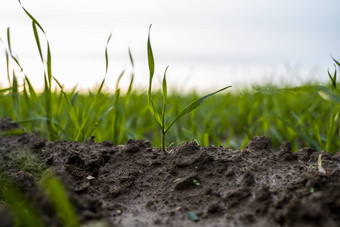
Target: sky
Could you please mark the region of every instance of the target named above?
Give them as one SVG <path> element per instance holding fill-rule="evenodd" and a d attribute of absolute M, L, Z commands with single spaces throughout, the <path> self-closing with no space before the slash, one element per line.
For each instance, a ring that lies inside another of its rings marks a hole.
<path fill-rule="evenodd" d="M 149 25 L 152 24 L 151 39 L 155 60 L 155 85 L 159 84 L 165 68 L 169 65 L 167 76 L 169 85 L 174 89 L 183 90 L 193 89 L 209 90 L 230 85 L 238 87 L 268 82 L 281 83 L 299 83 L 309 80 L 328 80 L 327 69 L 334 70 L 331 55 L 340 60 L 340 0 L 256 0 L 211 0 L 207 1 L 151 0 L 127 0 L 123 1 L 107 0 L 90 1 L 86 0 L 59 1 L 45 0 L 21 0 L 22 4 L 39 22 L 45 30 L 52 52 L 53 75 L 68 89 L 76 85 L 80 88 L 90 89 L 102 81 L 105 75 L 105 48 L 107 39 L 112 31 L 112 37 L 108 47 L 109 59 L 109 69 L 106 81 L 109 89 L 113 89 L 118 76 L 124 69 L 125 73 L 121 86 L 127 87 L 131 71 L 128 50 L 129 46 L 135 61 L 135 86 L 144 87 L 148 85 L 147 40 Z M 26 73 L 35 87 L 43 86 L 43 67 L 40 61 L 32 30 L 31 22 L 16 0 L 0 0 L 0 36 L 6 43 L 6 28 L 10 27 L 13 52 L 17 55 Z M 0 86 L 6 84 L 6 70 L 3 46 L 0 45 Z M 41 34 L 42 40 L 46 40 Z"/>

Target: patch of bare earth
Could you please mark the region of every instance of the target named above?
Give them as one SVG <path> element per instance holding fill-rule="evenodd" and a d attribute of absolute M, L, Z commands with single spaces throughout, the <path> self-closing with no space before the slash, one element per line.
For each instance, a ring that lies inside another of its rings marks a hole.
<path fill-rule="evenodd" d="M 292 153 L 290 143 L 284 143 L 278 151 L 271 151 L 267 137 L 255 136 L 243 151 L 213 146 L 201 147 L 194 142 L 185 143 L 170 150 L 168 155 L 164 155 L 160 149 L 152 147 L 149 142 L 138 140 L 129 140 L 126 145 L 115 146 L 110 142 L 96 143 L 91 139 L 83 143 L 75 142 L 49 142 L 33 134 L 26 133 L 21 135 L 0 137 L 0 167 L 3 173 L 10 177 L 31 200 L 40 212 L 44 221 L 50 226 L 60 226 L 60 223 L 48 201 L 38 187 L 37 183 L 44 170 L 51 169 L 62 179 L 82 224 L 99 221 L 109 226 L 279 226 L 340 226 L 340 156 L 324 152 L 316 152 L 311 148 L 304 148 Z M 1 202 L 0 211 L 1 226 L 12 226 L 13 221 L 5 205 Z M 0 130 L 3 131 L 20 126 L 12 123 L 7 117 L 0 121 Z M 322 164 L 327 173 L 319 173 L 317 161 L 319 154 L 322 154 Z M 188 211 L 193 211 L 199 219 L 196 223 L 188 217 Z M 33 158 L 32 153 L 40 162 L 27 160 Z"/>

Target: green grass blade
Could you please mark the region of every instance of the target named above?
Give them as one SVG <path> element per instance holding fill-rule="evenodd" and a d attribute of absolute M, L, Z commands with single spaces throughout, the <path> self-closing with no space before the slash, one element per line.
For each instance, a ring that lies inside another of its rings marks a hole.
<path fill-rule="evenodd" d="M 319 127 L 315 121 L 313 121 L 313 125 L 312 130 L 313 130 L 315 135 L 316 135 L 317 140 L 321 147 L 323 146 L 323 143 L 321 138 L 320 131 Z"/>
<path fill-rule="evenodd" d="M 0 89 L 0 94 L 3 93 L 7 92 L 12 90 L 12 88 L 3 88 L 5 89 Z"/>
<path fill-rule="evenodd" d="M 150 24 L 149 29 L 148 40 L 147 45 L 148 61 L 149 70 L 150 74 L 149 83 L 149 89 L 151 89 L 151 85 L 154 73 L 154 59 L 151 45 L 150 38 L 150 32 L 152 24 L 151 26 Z"/>
<path fill-rule="evenodd" d="M 5 46 L 5 44 L 1 37 L 0 36 L 0 41 L 4 46 L 5 55 L 6 61 L 7 77 L 9 84 L 11 84 L 10 76 L 9 63 L 9 55 L 8 51 Z"/>
<path fill-rule="evenodd" d="M 339 67 L 340 67 L 340 63 L 332 56 L 331 56 L 333 60 L 338 66 Z"/>
<path fill-rule="evenodd" d="M 332 113 L 330 118 L 329 121 L 330 121 L 328 125 L 327 134 L 327 138 L 325 150 L 329 152 L 334 152 L 332 148 L 334 147 L 334 140 L 336 133 L 337 127 L 337 123 L 339 115 L 339 111 L 338 111 L 334 114 Z"/>
<path fill-rule="evenodd" d="M 151 45 L 150 38 L 150 34 L 151 26 L 150 24 L 149 30 L 147 46 L 148 62 L 149 70 L 150 74 L 149 78 L 148 97 L 148 104 L 149 110 L 152 116 L 158 124 L 162 130 L 164 127 L 162 124 L 161 118 L 160 117 L 154 105 L 152 98 L 151 89 L 152 91 L 152 82 L 154 74 L 154 59 Z"/>
<path fill-rule="evenodd" d="M 320 89 L 318 93 L 324 100 L 328 101 L 331 101 L 335 103 L 340 104 L 340 95 L 335 92 L 334 92 L 327 88 L 321 90 Z"/>
<path fill-rule="evenodd" d="M 9 54 L 7 50 L 5 51 L 6 61 L 7 74 L 7 78 L 10 85 L 11 83 L 10 75 L 9 62 Z"/>
<path fill-rule="evenodd" d="M 47 43 L 47 63 L 46 61 L 47 67 L 47 71 L 49 86 L 50 89 L 52 89 L 52 62 L 50 47 L 48 40 Z"/>
<path fill-rule="evenodd" d="M 19 119 L 19 93 L 17 80 L 14 69 L 13 72 L 13 76 L 12 93 L 12 98 L 13 108 L 15 116 L 15 120 L 18 121 Z"/>
<path fill-rule="evenodd" d="M 36 22 L 36 25 L 40 28 L 42 32 L 46 35 L 46 34 L 43 28 L 42 27 L 34 17 L 24 8 L 21 2 L 21 0 L 18 0 L 18 2 L 19 2 L 21 6 L 24 11 L 35 24 Z"/>
<path fill-rule="evenodd" d="M 101 83 L 98 89 L 96 95 L 96 99 L 99 95 L 100 93 L 101 95 L 102 89 L 103 87 L 105 82 L 105 78 L 104 78 Z"/>
<path fill-rule="evenodd" d="M 74 139 L 77 140 L 78 140 L 79 136 L 80 136 L 79 133 L 78 134 L 80 128 L 75 107 L 73 106 L 65 91 L 64 92 L 63 87 L 55 77 L 53 77 L 53 78 L 57 84 L 60 88 L 61 89 L 61 93 L 63 94 L 65 102 L 66 102 L 66 106 L 68 110 L 69 115 L 72 122 L 75 127 L 75 130 L 77 133 L 74 134 L 76 135 Z"/>
<path fill-rule="evenodd" d="M 116 107 L 112 106 L 110 107 L 104 111 L 104 113 L 96 120 L 94 125 L 90 131 L 89 132 L 86 138 L 90 138 L 93 134 L 96 129 L 107 115 L 109 113 Z"/>
<path fill-rule="evenodd" d="M 78 218 L 72 205 L 68 198 L 66 191 L 60 180 L 55 177 L 51 175 L 45 177 L 42 182 L 43 186 L 42 186 L 45 190 L 47 195 L 52 203 L 64 227 L 76 227 L 80 226 L 80 224 Z"/>
<path fill-rule="evenodd" d="M 119 85 L 120 81 L 122 78 L 125 72 L 125 70 L 123 70 L 120 74 L 116 82 L 116 89 L 114 99 L 114 106 L 116 107 L 115 110 L 113 118 L 113 142 L 114 144 L 118 144 L 119 139 L 120 135 L 118 135 L 118 120 L 120 116 L 119 115 L 119 110 L 118 106 L 119 104 L 120 92 Z"/>
<path fill-rule="evenodd" d="M 46 118 L 48 119 L 47 123 L 48 127 L 49 138 L 52 140 L 55 140 L 55 134 L 53 125 L 53 121 L 52 102 L 52 96 L 51 89 L 50 89 L 46 74 L 44 72 L 44 86 L 45 104 Z"/>
<path fill-rule="evenodd" d="M 130 47 L 129 46 L 128 51 L 130 60 L 133 70 L 134 68 L 134 63 L 133 56 L 132 56 Z"/>
<path fill-rule="evenodd" d="M 34 100 L 37 99 L 37 94 L 34 89 L 30 81 L 27 76 L 25 76 L 25 80 L 28 86 L 29 91 L 30 95 Z"/>
<path fill-rule="evenodd" d="M 19 62 L 18 58 L 14 56 L 11 56 L 12 58 L 19 67 L 21 71 L 22 73 L 23 71 L 23 69 Z"/>
<path fill-rule="evenodd" d="M 32 26 L 34 34 L 34 35 L 38 49 L 40 57 L 42 62 L 44 62 L 42 51 L 41 44 L 40 45 L 40 40 L 36 25 L 36 24 L 33 20 L 32 22 Z"/>
<path fill-rule="evenodd" d="M 176 117 L 170 124 L 166 129 L 165 132 L 166 133 L 176 121 L 188 113 L 195 109 L 201 104 L 209 97 L 218 93 L 231 87 L 230 85 L 219 90 L 202 97 L 193 102 L 185 108 L 184 109 L 181 113 L 176 116 Z"/>
<path fill-rule="evenodd" d="M 29 97 L 27 89 L 27 85 L 25 84 L 27 84 L 25 80 L 23 82 L 23 94 L 25 101 L 26 108 L 29 109 L 30 107 L 30 102 L 31 102 Z"/>
<path fill-rule="evenodd" d="M 278 115 L 278 119 L 282 121 L 285 125 L 292 129 L 295 133 L 299 135 L 304 139 L 312 146 L 317 150 L 320 151 L 323 149 L 315 142 L 314 143 L 314 139 L 310 138 L 308 135 L 303 132 L 295 125 L 289 122 L 283 118 L 279 116 Z"/>
<path fill-rule="evenodd" d="M 0 131 L 0 136 L 8 136 L 21 135 L 26 132 L 23 128 L 14 128 L 16 129 L 12 129 L 4 131 Z"/>
<path fill-rule="evenodd" d="M 50 120 L 48 118 L 44 117 L 36 117 L 34 118 L 26 119 L 22 121 L 18 121 L 17 123 L 21 125 L 34 122 L 38 122 L 40 121 L 49 123 Z M 53 125 L 57 128 L 66 136 L 67 136 L 67 134 L 65 130 L 59 123 L 54 120 L 53 123 Z M 71 138 L 67 138 L 70 140 L 71 140 Z"/>
<path fill-rule="evenodd" d="M 11 28 L 7 27 L 7 37 L 8 49 L 11 56 L 12 56 L 11 40 L 10 35 L 10 29 Z"/>
<path fill-rule="evenodd" d="M 163 102 L 163 106 L 161 115 L 162 119 L 162 126 L 161 128 L 162 132 L 161 143 L 161 147 L 164 153 L 166 153 L 165 143 L 166 137 L 165 138 L 166 133 L 164 129 L 165 127 L 166 122 L 165 121 L 165 116 L 167 101 L 167 87 L 166 74 L 168 67 L 169 66 L 167 66 L 164 73 L 162 87 Z"/>
<path fill-rule="evenodd" d="M 109 63 L 108 54 L 108 45 L 110 41 L 112 36 L 112 32 L 111 32 L 107 40 L 105 50 L 105 59 L 106 65 L 105 76 L 107 75 Z"/>
<path fill-rule="evenodd" d="M 119 132 L 118 144 L 120 144 L 124 141 L 123 140 L 125 134 L 125 130 L 126 124 L 127 114 L 125 114 L 127 110 L 129 103 L 132 91 L 132 88 L 134 80 L 134 63 L 130 48 L 128 49 L 129 55 L 129 56 L 132 68 L 131 76 L 129 86 L 127 92 L 125 96 L 124 109 L 124 113 L 122 116 L 121 122 L 119 130 L 120 134 Z"/>
<path fill-rule="evenodd" d="M 120 88 L 116 89 L 114 100 L 115 111 L 113 117 L 113 143 L 116 145 L 118 145 L 118 141 L 119 137 L 117 128 L 119 117 L 118 106 L 120 94 Z"/>
<path fill-rule="evenodd" d="M 10 29 L 11 28 L 7 27 L 7 40 L 8 50 L 10 55 L 13 56 L 11 41 Z"/>
<path fill-rule="evenodd" d="M 162 124 L 164 127 L 165 123 L 165 116 L 167 101 L 167 88 L 166 73 L 168 69 L 169 66 L 167 66 L 164 72 L 162 87 L 163 101 L 163 107 L 161 117 L 162 115 Z"/>
<path fill-rule="evenodd" d="M 132 93 L 132 89 L 134 80 L 134 73 L 132 73 L 131 76 L 129 85 L 125 98 L 125 106 L 127 107 L 128 104 Z"/>
<path fill-rule="evenodd" d="M 270 131 L 278 141 L 282 144 L 284 141 L 284 140 L 281 135 L 279 131 L 274 127 L 270 127 L 269 129 Z"/>
<path fill-rule="evenodd" d="M 91 104 L 89 108 L 91 110 L 93 110 L 96 105 L 97 105 L 99 97 L 102 91 L 103 85 L 104 87 L 105 79 L 106 78 L 105 76 L 101 83 L 96 93 L 94 100 Z M 89 114 L 86 111 L 85 116 L 82 120 L 82 122 L 79 129 L 78 133 L 76 137 L 79 138 L 81 133 L 82 133 L 86 124 L 87 123 L 88 123 Z M 96 124 L 96 123 L 94 123 L 95 125 L 91 128 L 95 129 L 97 127 Z"/>
<path fill-rule="evenodd" d="M 116 90 L 119 89 L 119 84 L 125 72 L 125 70 L 123 70 L 120 74 L 116 82 Z"/>
<path fill-rule="evenodd" d="M 76 93 L 74 93 L 71 99 L 71 102 L 72 106 L 75 106 L 75 102 L 78 96 L 79 92 L 78 90 Z"/>
<path fill-rule="evenodd" d="M 23 70 L 23 69 L 20 64 L 18 59 L 13 55 L 11 43 L 10 33 L 10 29 L 8 26 L 7 31 L 7 37 L 8 47 L 9 53 L 11 57 L 16 63 L 20 68 L 22 72 Z M 7 55 L 6 58 L 7 62 L 9 65 L 9 60 Z M 9 66 L 7 66 L 8 71 L 9 70 Z"/>

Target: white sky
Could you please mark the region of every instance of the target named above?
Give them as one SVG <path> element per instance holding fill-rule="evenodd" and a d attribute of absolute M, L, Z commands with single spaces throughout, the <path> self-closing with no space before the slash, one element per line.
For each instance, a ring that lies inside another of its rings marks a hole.
<path fill-rule="evenodd" d="M 131 47 L 136 66 L 136 84 L 142 86 L 147 84 L 148 76 L 146 45 L 149 24 L 152 24 L 151 38 L 156 64 L 156 75 L 161 76 L 165 67 L 169 64 L 168 79 L 170 84 L 179 89 L 197 88 L 204 90 L 229 85 L 238 86 L 242 84 L 253 84 L 268 79 L 277 82 L 283 79 L 288 82 L 298 82 L 307 78 L 327 80 L 327 68 L 333 69 L 333 64 L 329 54 L 340 60 L 340 1 L 336 0 L 218 0 L 201 1 L 159 0 L 127 0 L 123 1 L 105 0 L 74 0 L 70 1 L 62 0 L 22 0 L 23 5 L 40 23 L 45 29 L 52 49 L 53 73 L 67 88 L 78 84 L 83 88 L 89 88 L 100 82 L 105 72 L 105 62 L 104 53 L 107 36 L 113 31 L 113 36 L 109 45 L 110 67 L 107 81 L 114 87 L 115 80 L 123 69 L 130 70 L 127 47 Z M 18 55 L 26 73 L 36 86 L 41 86 L 43 82 L 42 68 L 34 39 L 30 21 L 16 0 L 0 0 L 0 37 L 6 41 L 6 27 L 11 27 L 12 46 L 13 52 Z M 0 83 L 5 84 L 6 78 L 3 50 L 0 49 Z M 127 84 L 128 76 L 127 74 L 122 86 Z"/>

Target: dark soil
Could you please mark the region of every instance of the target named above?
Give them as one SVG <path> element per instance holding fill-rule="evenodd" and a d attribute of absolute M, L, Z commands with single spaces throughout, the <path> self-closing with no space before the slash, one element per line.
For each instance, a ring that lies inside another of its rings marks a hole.
<path fill-rule="evenodd" d="M 340 155 L 335 155 L 325 152 L 316 152 L 311 148 L 304 148 L 292 153 L 290 143 L 284 143 L 279 151 L 273 152 L 266 137 L 257 136 L 252 139 L 244 150 L 234 150 L 216 146 L 201 147 L 193 141 L 171 149 L 168 155 L 164 155 L 160 149 L 152 147 L 149 142 L 140 140 L 129 140 L 126 145 L 113 146 L 111 142 L 95 143 L 93 138 L 83 143 L 75 142 L 49 142 L 33 134 L 25 133 L 20 135 L 0 136 L 0 163 L 2 171 L 14 181 L 40 211 L 47 226 L 57 226 L 61 225 L 44 195 L 38 186 L 39 178 L 44 170 L 51 169 L 62 180 L 82 224 L 99 222 L 104 226 L 285 226 L 340 226 Z M 0 226 L 12 226 L 13 222 L 10 211 L 6 209 L 6 204 L 0 202 Z M 20 126 L 5 118 L 0 121 L 0 132 Z M 322 153 L 322 165 L 326 173 L 318 171 L 318 155 Z M 199 220 L 194 221 L 187 216 L 189 211 L 195 212 Z M 34 161 L 35 157 L 41 161 Z"/>

